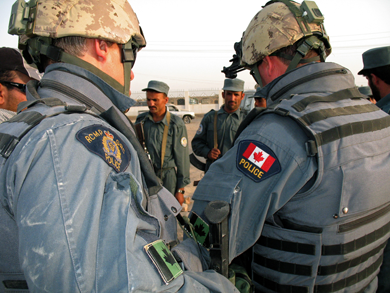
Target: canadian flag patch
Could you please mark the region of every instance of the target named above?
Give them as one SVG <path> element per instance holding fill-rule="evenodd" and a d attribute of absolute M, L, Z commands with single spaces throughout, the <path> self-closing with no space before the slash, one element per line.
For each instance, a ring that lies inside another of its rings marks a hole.
<path fill-rule="evenodd" d="M 280 164 L 276 156 L 272 150 L 267 146 L 260 142 L 256 141 L 241 141 L 238 148 L 237 159 L 237 168 L 243 173 L 254 181 L 259 182 L 267 178 L 280 172 L 281 168 Z"/>
<path fill-rule="evenodd" d="M 275 158 L 271 156 L 266 152 L 252 143 L 250 143 L 248 147 L 244 153 L 243 156 L 255 164 L 260 168 L 266 172 L 268 172 L 270 168 L 275 161 Z"/>

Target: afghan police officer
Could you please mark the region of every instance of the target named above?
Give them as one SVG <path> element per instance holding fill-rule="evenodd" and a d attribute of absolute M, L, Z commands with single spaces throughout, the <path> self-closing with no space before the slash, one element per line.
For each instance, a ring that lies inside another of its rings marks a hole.
<path fill-rule="evenodd" d="M 362 57 L 364 66 L 362 70 L 358 72 L 359 75 L 363 75 L 367 78 L 369 87 L 371 88 L 374 99 L 377 101 L 376 105 L 381 108 L 384 112 L 390 113 L 390 45 L 385 47 L 373 48 L 363 53 Z"/>
<path fill-rule="evenodd" d="M 254 95 L 267 98 L 267 110 L 253 109 L 239 128 L 241 132 L 232 148 L 219 160 L 213 164 L 198 186 L 193 197 L 195 201 L 193 209 L 200 217 L 209 201 L 222 200 L 228 202 L 231 208 L 229 223 L 229 261 L 240 261 L 250 269 L 257 292 L 375 292 L 377 287 L 377 276 L 382 260 L 383 249 L 389 236 L 390 205 L 388 171 L 390 160 L 390 116 L 379 109 L 358 92 L 351 71 L 337 64 L 324 62 L 331 51 L 331 46 L 323 25 L 323 16 L 314 1 L 299 3 L 284 1 L 269 1 L 252 19 L 236 49 L 240 67 L 228 67 L 223 70 L 231 75 L 245 68 L 250 69 L 258 83 L 265 86 Z"/>
<path fill-rule="evenodd" d="M 40 76 L 37 70 L 26 63 L 23 58 L 20 52 L 14 48 L 2 47 L 0 50 L 0 122 L 7 120 L 14 116 L 17 110 L 17 105 L 21 102 L 26 100 L 26 95 L 25 90 L 27 82 L 33 79 L 40 80 Z"/>
<path fill-rule="evenodd" d="M 181 118 L 175 115 L 171 115 L 166 106 L 169 99 L 168 96 L 169 86 L 165 83 L 160 81 L 150 80 L 148 84 L 147 88 L 143 89 L 146 93 L 149 112 L 142 113 L 137 117 L 136 124 L 139 124 L 143 129 L 143 133 L 147 150 L 149 153 L 156 173 L 162 180 L 163 186 L 171 192 L 181 204 L 184 202 L 184 187 L 190 183 L 190 169 L 189 153 L 187 145 L 188 141 L 187 130 L 185 125 Z"/>
<path fill-rule="evenodd" d="M 206 158 L 206 172 L 213 162 L 224 155 L 229 150 L 233 143 L 233 140 L 239 125 L 245 117 L 247 113 L 240 109 L 240 102 L 245 98 L 244 89 L 244 81 L 237 79 L 225 79 L 222 95 L 225 102 L 223 106 L 218 111 L 212 110 L 204 116 L 192 141 L 192 148 L 195 155 Z"/>
<path fill-rule="evenodd" d="M 177 245 L 174 252 L 183 261 L 181 266 L 163 241 L 169 244 L 175 231 L 167 226 L 172 218 L 176 229 L 175 215 L 180 212 L 180 205 L 170 193 L 161 186 L 136 138 L 132 128 L 123 112 L 136 102 L 129 98 L 130 81 L 133 77 L 132 68 L 138 51 L 146 44 L 135 13 L 127 1 L 112 0 L 94 1 L 69 0 L 63 1 L 44 0 L 31 2 L 17 1 L 14 5 L 8 32 L 21 35 L 20 43 L 24 56 L 45 72 L 41 82 L 28 82 L 27 87 L 27 101 L 20 104 L 19 114 L 0 125 L 0 186 L 1 190 L 0 225 L 0 264 L 1 292 L 29 291 L 36 292 L 120 292 L 140 291 L 147 292 L 206 291 L 231 292 L 235 290 L 229 281 L 213 271 L 202 272 L 203 266 L 197 254 L 197 245 L 192 241 Z"/>

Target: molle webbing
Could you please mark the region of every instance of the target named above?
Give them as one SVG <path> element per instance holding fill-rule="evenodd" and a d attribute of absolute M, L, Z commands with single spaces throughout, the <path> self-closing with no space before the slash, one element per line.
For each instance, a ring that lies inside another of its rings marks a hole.
<path fill-rule="evenodd" d="M 312 266 L 308 265 L 303 265 L 294 263 L 284 262 L 262 256 L 254 252 L 254 259 L 255 263 L 263 267 L 276 271 L 287 274 L 291 274 L 305 276 L 311 276 L 313 272 L 312 271 Z M 385 242 L 380 245 L 367 253 L 353 259 L 343 262 L 332 265 L 324 266 L 319 266 L 317 270 L 317 275 L 322 276 L 330 275 L 340 273 L 357 266 L 366 261 L 380 252 L 386 246 L 387 242 Z"/>
<path fill-rule="evenodd" d="M 383 255 L 370 266 L 356 274 L 330 284 L 318 285 L 314 285 L 314 293 L 327 293 L 336 292 L 345 288 L 353 285 L 369 277 L 379 268 L 382 263 Z M 273 291 L 278 292 L 309 293 L 309 288 L 305 286 L 282 285 L 276 282 L 270 280 L 259 275 L 254 272 L 254 281 L 266 288 Z M 365 288 L 356 293 L 364 292 Z M 374 278 L 375 276 L 371 277 Z"/>
<path fill-rule="evenodd" d="M 314 135 L 317 147 L 349 136 L 381 130 L 390 127 L 390 116 L 386 116 L 375 120 L 358 121 L 344 124 L 326 130 L 322 132 L 316 133 Z M 342 107 L 335 107 L 323 109 L 305 114 L 301 117 L 294 117 L 304 128 L 321 121 L 334 117 L 347 116 L 374 112 L 379 110 L 374 104 L 365 104 L 363 105 L 358 105 Z M 356 87 L 342 90 L 339 91 L 327 96 L 310 96 L 301 100 L 293 105 L 291 107 L 300 112 L 304 111 L 308 105 L 318 102 L 326 103 L 350 99 L 364 99 Z M 275 108 L 275 113 L 279 114 L 278 110 L 282 110 L 289 113 L 289 111 L 282 108 Z"/>
<path fill-rule="evenodd" d="M 329 118 L 356 114 L 367 113 L 378 111 L 378 107 L 371 103 L 372 104 L 358 105 L 339 108 L 333 108 L 325 109 L 309 113 L 298 119 L 303 122 L 307 126 L 322 120 L 328 119 Z"/>
<path fill-rule="evenodd" d="M 359 238 L 347 243 L 334 245 L 323 245 L 321 249 L 323 256 L 336 255 L 344 255 L 358 250 L 380 239 L 386 235 L 390 230 L 390 223 L 387 224 L 376 230 Z M 270 248 L 282 251 L 304 254 L 309 255 L 315 255 L 315 245 L 311 244 L 298 243 L 276 239 L 271 238 L 269 237 L 261 236 L 257 242 L 259 245 Z"/>
<path fill-rule="evenodd" d="M 18 115 L 3 123 L 18 122 L 22 122 L 22 121 L 28 125 L 26 129 L 22 133 L 17 136 L 10 135 L 8 134 L 4 134 L 0 135 L 0 155 L 7 159 L 10 156 L 14 149 L 22 138 L 25 135 L 33 128 L 41 122 L 46 116 L 42 115 L 37 112 L 26 112 Z"/>
<path fill-rule="evenodd" d="M 343 125 L 336 127 L 315 135 L 318 146 L 326 144 L 352 135 L 366 133 L 381 130 L 390 127 L 390 115 L 382 118 L 371 120 L 355 122 Z"/>
<path fill-rule="evenodd" d="M 60 106 L 64 106 L 64 111 L 47 116 L 35 111 L 22 112 L 8 120 L 2 123 L 23 123 L 25 126 L 23 130 L 17 135 L 12 135 L 4 133 L 0 134 L 0 155 L 5 158 L 9 157 L 21 139 L 33 128 L 40 123 L 43 119 L 63 113 L 82 112 L 86 110 L 85 106 L 72 105 L 68 105 L 59 99 L 55 98 L 49 98 L 45 99 L 41 99 L 30 102 L 23 102 L 22 108 L 28 108 L 36 104 L 41 103 L 46 105 L 50 107 Z"/>
<path fill-rule="evenodd" d="M 364 99 L 363 95 L 360 93 L 356 87 L 352 87 L 354 88 L 349 88 L 335 92 L 332 94 L 325 96 L 315 96 L 315 95 L 307 97 L 301 100 L 293 105 L 292 106 L 296 111 L 301 112 L 306 109 L 307 106 L 314 103 L 319 102 L 335 102 L 343 100 L 352 99 Z"/>

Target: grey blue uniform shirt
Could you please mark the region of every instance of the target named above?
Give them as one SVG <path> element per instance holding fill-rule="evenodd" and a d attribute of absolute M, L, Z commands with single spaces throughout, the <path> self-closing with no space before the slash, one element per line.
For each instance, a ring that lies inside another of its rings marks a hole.
<path fill-rule="evenodd" d="M 189 158 L 187 128 L 181 118 L 175 115 L 171 114 L 167 139 L 162 176 L 163 186 L 169 190 L 174 195 L 179 188 L 183 188 L 190 183 L 190 174 L 189 170 L 190 166 Z M 137 124 L 143 122 L 143 126 L 146 146 L 150 154 L 157 176 L 161 176 L 161 150 L 163 138 L 164 127 L 167 123 L 166 114 L 162 120 L 158 122 L 154 122 L 153 118 L 149 111 L 139 115 L 136 120 Z"/>
<path fill-rule="evenodd" d="M 221 152 L 221 157 L 232 147 L 234 138 L 239 125 L 246 116 L 246 112 L 240 109 L 232 113 L 227 113 L 222 106 L 217 113 L 217 126 L 218 132 L 217 136 L 218 148 Z M 204 116 L 194 137 L 191 143 L 193 151 L 197 156 L 204 157 L 206 160 L 206 171 L 213 161 L 207 158 L 207 154 L 214 148 L 214 118 L 215 112 L 213 109 Z"/>
<path fill-rule="evenodd" d="M 148 194 L 136 149 L 123 134 L 104 120 L 97 116 L 96 112 L 113 110 L 125 126 L 131 128 L 128 120 L 121 112 L 132 106 L 135 102 L 114 89 L 92 73 L 73 65 L 58 63 L 48 67 L 40 84 L 27 86 L 27 99 L 37 103 L 13 118 L 0 124 L 1 141 L 11 138 L 27 127 L 34 119 L 42 114 L 48 116 L 22 138 L 8 158 L 0 156 L 0 195 L 1 199 L 0 214 L 0 292 L 4 290 L 5 283 L 15 287 L 16 280 L 26 280 L 31 292 L 177 292 L 209 291 L 230 292 L 235 290 L 228 280 L 212 271 L 202 271 L 202 265 L 193 267 L 166 285 L 145 251 L 144 246 L 165 237 L 177 230 L 166 231 L 167 225 L 172 218 L 176 230 L 175 214 L 181 210 L 175 207 L 177 200 L 163 187 L 155 194 Z M 193 264 L 200 263 L 195 245 L 191 250 L 182 249 L 182 260 L 189 260 Z M 51 98 L 59 99 L 67 105 L 48 106 L 40 101 L 52 102 Z M 85 113 L 85 103 L 95 109 Z M 174 248 L 183 249 L 182 243 Z M 163 216 L 157 216 L 159 208 Z"/>
<path fill-rule="evenodd" d="M 390 163 L 390 116 L 368 101 L 358 92 L 351 72 L 335 63 L 311 63 L 291 71 L 275 80 L 262 89 L 261 96 L 267 98 L 268 110 L 250 123 L 240 135 L 232 148 L 219 160 L 211 165 L 210 169 L 200 182 L 193 196 L 194 202 L 193 209 L 200 217 L 209 201 L 220 200 L 228 202 L 232 208 L 229 217 L 229 261 L 232 261 L 251 248 L 251 275 L 257 290 L 261 292 L 376 292 L 377 276 L 382 260 L 383 250 L 390 233 L 390 207 L 388 171 Z"/>

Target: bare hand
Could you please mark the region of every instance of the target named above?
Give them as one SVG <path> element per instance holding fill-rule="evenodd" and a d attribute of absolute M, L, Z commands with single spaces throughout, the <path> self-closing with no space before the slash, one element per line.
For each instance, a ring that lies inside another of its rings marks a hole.
<path fill-rule="evenodd" d="M 217 157 L 219 157 L 221 153 L 219 149 L 214 148 L 208 153 L 207 157 L 212 160 L 215 160 L 219 158 Z"/>

